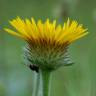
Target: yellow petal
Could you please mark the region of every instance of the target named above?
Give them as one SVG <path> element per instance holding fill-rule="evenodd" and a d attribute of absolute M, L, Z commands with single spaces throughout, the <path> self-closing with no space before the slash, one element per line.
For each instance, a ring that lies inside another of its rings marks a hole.
<path fill-rule="evenodd" d="M 4 28 L 4 30 L 13 35 L 17 36 L 21 38 L 23 38 L 23 36 L 12 30 L 7 28 Z"/>
<path fill-rule="evenodd" d="M 88 34 L 88 32 L 86 32 L 82 34 L 68 41 L 71 43 L 76 40 Z"/>

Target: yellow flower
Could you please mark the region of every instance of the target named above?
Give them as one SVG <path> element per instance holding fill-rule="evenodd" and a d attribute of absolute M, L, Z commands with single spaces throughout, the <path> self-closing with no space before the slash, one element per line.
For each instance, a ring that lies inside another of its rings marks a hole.
<path fill-rule="evenodd" d="M 84 29 L 82 26 L 82 24 L 78 25 L 79 24 L 75 21 L 70 22 L 69 18 L 67 22 L 68 23 L 64 23 L 63 27 L 60 25 L 56 25 L 56 20 L 55 20 L 51 23 L 48 18 L 46 21 L 46 23 L 45 21 L 43 24 L 41 20 L 38 20 L 37 24 L 33 18 L 31 18 L 31 20 L 28 19 L 24 20 L 20 19 L 22 18 L 17 17 L 17 18 L 11 21 L 9 21 L 12 26 L 17 30 L 16 32 L 8 28 L 5 28 L 5 32 L 6 31 L 11 34 L 14 35 L 18 36 L 22 38 L 27 41 L 38 42 L 42 41 L 43 40 L 47 42 L 48 44 L 48 42 L 51 43 L 56 42 L 54 43 L 65 44 L 63 43 L 68 42 L 68 44 L 69 44 L 76 40 L 77 39 L 78 39 L 86 35 L 88 32 L 85 31 L 88 29 Z"/>
<path fill-rule="evenodd" d="M 80 25 L 76 22 L 78 21 L 71 21 L 68 19 L 66 23 L 65 21 L 63 26 L 59 25 L 61 24 L 57 25 L 55 20 L 51 23 L 48 18 L 44 23 L 40 20 L 36 23 L 34 19 L 32 17 L 31 20 L 27 19 L 24 20 L 18 17 L 17 18 L 10 21 L 8 22 L 15 28 L 14 31 L 8 28 L 4 28 L 4 30 L 11 34 L 19 37 L 24 39 L 24 40 L 28 42 L 28 45 L 26 49 L 30 50 L 26 53 L 31 53 L 29 54 L 31 58 L 30 59 L 32 63 L 39 63 L 37 64 L 42 65 L 41 63 L 47 63 L 49 64 L 45 64 L 49 66 L 52 62 L 53 66 L 59 63 L 61 63 L 61 58 L 64 61 L 63 59 L 65 58 L 64 55 L 66 52 L 66 47 L 74 41 L 86 35 L 89 32 L 85 32 L 88 30 L 84 28 L 83 27 L 81 23 Z M 27 59 L 29 59 L 28 56 Z M 57 63 L 55 62 L 58 61 Z"/>

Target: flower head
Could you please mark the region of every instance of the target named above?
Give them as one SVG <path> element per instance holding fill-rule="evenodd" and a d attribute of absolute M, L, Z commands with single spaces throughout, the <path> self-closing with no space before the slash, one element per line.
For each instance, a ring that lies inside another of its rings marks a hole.
<path fill-rule="evenodd" d="M 83 28 L 82 24 L 79 25 L 77 22 L 78 21 L 71 21 L 68 19 L 67 21 L 63 26 L 59 25 L 56 24 L 56 20 L 55 20 L 51 23 L 48 18 L 44 23 L 40 20 L 36 23 L 34 19 L 32 17 L 31 20 L 27 19 L 24 20 L 18 17 L 16 19 L 9 21 L 11 25 L 15 28 L 14 31 L 8 28 L 4 28 L 4 30 L 11 34 L 19 37 L 23 39 L 27 42 L 27 46 L 25 48 L 25 58 L 33 64 L 35 64 L 37 66 L 42 67 L 42 65 L 45 69 L 45 67 L 52 68 L 57 68 L 59 66 L 68 64 L 67 63 L 65 64 L 65 59 L 67 56 L 67 49 L 68 45 L 69 45 L 76 40 L 86 35 L 89 32 L 85 32 L 88 30 Z"/>

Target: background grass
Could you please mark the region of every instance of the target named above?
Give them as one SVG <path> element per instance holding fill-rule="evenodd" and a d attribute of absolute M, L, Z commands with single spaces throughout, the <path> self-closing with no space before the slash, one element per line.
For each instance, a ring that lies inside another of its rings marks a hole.
<path fill-rule="evenodd" d="M 76 20 L 80 23 L 84 24 L 84 26 L 88 28 L 90 33 L 85 37 L 72 44 L 70 47 L 69 52 L 72 59 L 75 63 L 73 66 L 65 67 L 59 69 L 55 72 L 53 73 L 52 80 L 52 87 L 51 91 L 52 95 L 50 96 L 96 96 L 96 41 L 96 0 L 0 0 L 0 30 L 1 28 L 0 37 L 0 96 L 31 96 L 32 92 L 32 83 L 33 73 L 25 66 L 23 61 L 22 58 L 22 53 L 23 53 L 22 49 L 25 44 L 26 43 L 22 40 L 16 37 L 10 35 L 6 33 L 2 30 L 3 27 L 8 26 L 8 20 L 15 18 L 16 16 L 20 16 L 23 18 L 29 18 L 34 17 L 37 21 L 40 17 L 43 20 L 47 19 L 45 18 L 50 18 L 51 20 L 56 19 L 57 19 L 59 23 L 63 23 L 66 19 L 68 17 L 69 17 Z"/>

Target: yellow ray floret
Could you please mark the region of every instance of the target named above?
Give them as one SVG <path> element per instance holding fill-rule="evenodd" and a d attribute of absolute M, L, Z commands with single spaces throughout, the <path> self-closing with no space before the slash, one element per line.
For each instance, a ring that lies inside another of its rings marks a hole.
<path fill-rule="evenodd" d="M 41 20 L 38 20 L 37 24 L 33 18 L 30 19 L 32 20 L 26 19 L 24 20 L 18 17 L 17 18 L 12 20 L 13 21 L 9 21 L 9 22 L 15 29 L 15 31 L 12 30 L 8 28 L 4 28 L 4 30 L 13 35 L 18 36 L 21 38 L 23 38 L 23 39 L 28 41 L 33 40 L 35 41 L 36 40 L 38 41 L 43 39 L 47 41 L 53 42 L 56 41 L 54 42 L 59 42 L 61 44 L 67 42 L 71 43 L 76 40 L 84 36 L 88 33 L 87 30 L 86 28 L 85 30 L 81 24 L 80 25 L 76 22 L 78 21 L 70 21 L 68 18 L 67 22 L 64 23 L 63 27 L 60 25 L 56 25 L 56 20 L 55 20 L 51 23 L 48 18 L 43 24 Z"/>

